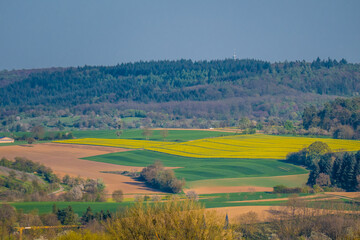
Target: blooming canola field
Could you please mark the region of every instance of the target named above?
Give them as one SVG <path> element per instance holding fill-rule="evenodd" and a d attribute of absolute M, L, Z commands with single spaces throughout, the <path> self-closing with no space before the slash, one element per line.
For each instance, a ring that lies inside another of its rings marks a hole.
<path fill-rule="evenodd" d="M 297 151 L 311 144 L 316 141 L 321 141 L 328 144 L 331 149 L 336 152 L 341 151 L 356 151 L 360 150 L 360 141 L 322 138 L 291 137 L 285 136 L 279 136 L 258 134 L 252 135 L 238 135 L 201 139 L 181 143 L 123 139 L 105 139 L 89 138 L 58 141 L 62 143 L 85 144 L 107 146 L 128 148 L 143 149 L 180 156 L 198 158 L 241 158 L 264 159 L 285 159 L 288 153 Z"/>

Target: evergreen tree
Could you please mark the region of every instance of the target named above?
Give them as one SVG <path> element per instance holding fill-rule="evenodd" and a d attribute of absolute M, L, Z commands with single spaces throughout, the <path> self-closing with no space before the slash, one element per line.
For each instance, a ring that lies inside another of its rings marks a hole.
<path fill-rule="evenodd" d="M 356 180 L 355 172 L 356 160 L 354 154 L 346 152 L 344 155 L 343 162 L 342 181 L 342 188 L 346 189 L 347 191 L 351 191 L 355 188 L 354 184 Z"/>
<path fill-rule="evenodd" d="M 314 167 L 313 168 L 310 173 L 309 176 L 308 180 L 307 185 L 312 186 L 316 184 L 316 180 L 319 176 L 320 172 L 320 169 L 318 165 L 316 164 L 312 166 Z"/>
<path fill-rule="evenodd" d="M 52 207 L 52 212 L 53 214 L 57 214 L 59 209 L 57 207 L 55 203 L 54 203 Z"/>
<path fill-rule="evenodd" d="M 84 225 L 85 224 L 89 222 L 94 219 L 94 215 L 90 206 L 89 206 L 86 211 L 81 218 L 81 221 Z"/>
<path fill-rule="evenodd" d="M 342 157 L 338 155 L 335 160 L 333 165 L 332 174 L 332 182 L 335 186 L 340 187 L 341 187 L 341 180 L 342 174 L 343 162 Z"/>
<path fill-rule="evenodd" d="M 333 154 L 329 153 L 330 154 L 325 154 L 321 156 L 319 163 L 320 173 L 322 173 L 326 174 L 330 176 L 332 172 L 333 164 Z"/>
<path fill-rule="evenodd" d="M 68 225 L 77 224 L 77 217 L 73 210 L 71 206 L 69 204 L 69 206 L 61 210 L 58 210 L 57 216 L 59 221 L 64 225 Z"/>

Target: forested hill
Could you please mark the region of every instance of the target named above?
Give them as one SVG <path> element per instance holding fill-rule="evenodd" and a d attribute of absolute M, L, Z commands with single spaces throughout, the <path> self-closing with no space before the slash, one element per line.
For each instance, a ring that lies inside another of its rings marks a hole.
<path fill-rule="evenodd" d="M 237 60 L 228 59 L 222 60 L 194 62 L 190 60 L 138 62 L 107 67 L 103 66 L 88 66 L 73 68 L 58 68 L 28 71 L 0 71 L 0 104 L 2 117 L 20 113 L 35 112 L 55 112 L 61 109 L 66 109 L 73 114 L 85 114 L 90 111 L 97 113 L 110 113 L 116 109 L 120 111 L 128 109 L 140 109 L 146 111 L 160 112 L 188 118 L 193 116 L 223 119 L 234 118 L 241 116 L 265 117 L 270 115 L 286 117 L 293 113 L 299 113 L 310 103 L 317 105 L 337 96 L 354 96 L 360 92 L 360 64 L 349 64 L 344 60 L 338 61 L 329 59 L 323 60 L 318 59 L 309 63 L 304 61 L 273 63 L 256 60 Z"/>

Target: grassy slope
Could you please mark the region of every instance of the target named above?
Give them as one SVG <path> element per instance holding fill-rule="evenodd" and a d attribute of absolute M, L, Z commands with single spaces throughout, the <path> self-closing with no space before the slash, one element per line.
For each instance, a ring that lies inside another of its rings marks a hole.
<path fill-rule="evenodd" d="M 308 172 L 300 167 L 285 163 L 283 161 L 268 159 L 241 159 L 207 158 L 203 159 L 199 158 L 191 158 L 172 155 L 144 150 L 139 150 L 127 152 L 114 153 L 90 157 L 83 159 L 94 161 L 130 166 L 146 166 L 153 163 L 156 160 L 160 160 L 166 167 L 183 167 L 174 170 L 178 178 L 185 178 L 186 181 L 193 181 L 209 179 L 237 178 L 248 177 L 280 176 L 285 175 L 304 174 Z"/>

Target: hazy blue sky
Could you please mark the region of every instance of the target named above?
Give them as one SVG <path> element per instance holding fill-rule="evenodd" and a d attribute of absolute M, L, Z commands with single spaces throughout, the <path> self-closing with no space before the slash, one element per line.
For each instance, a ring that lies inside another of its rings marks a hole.
<path fill-rule="evenodd" d="M 142 60 L 183 59 L 201 60 L 206 59 L 222 59 L 232 57 L 234 50 L 239 58 L 253 58 L 271 61 L 298 60 L 312 60 L 317 57 L 338 59 L 345 58 L 351 62 L 360 62 L 360 0 L 249 0 L 245 1 L 239 0 L 131 0 L 127 1 L 113 0 L 0 0 L 0 69 L 8 69 L 37 68 L 57 66 L 108 65 L 125 62 Z"/>

